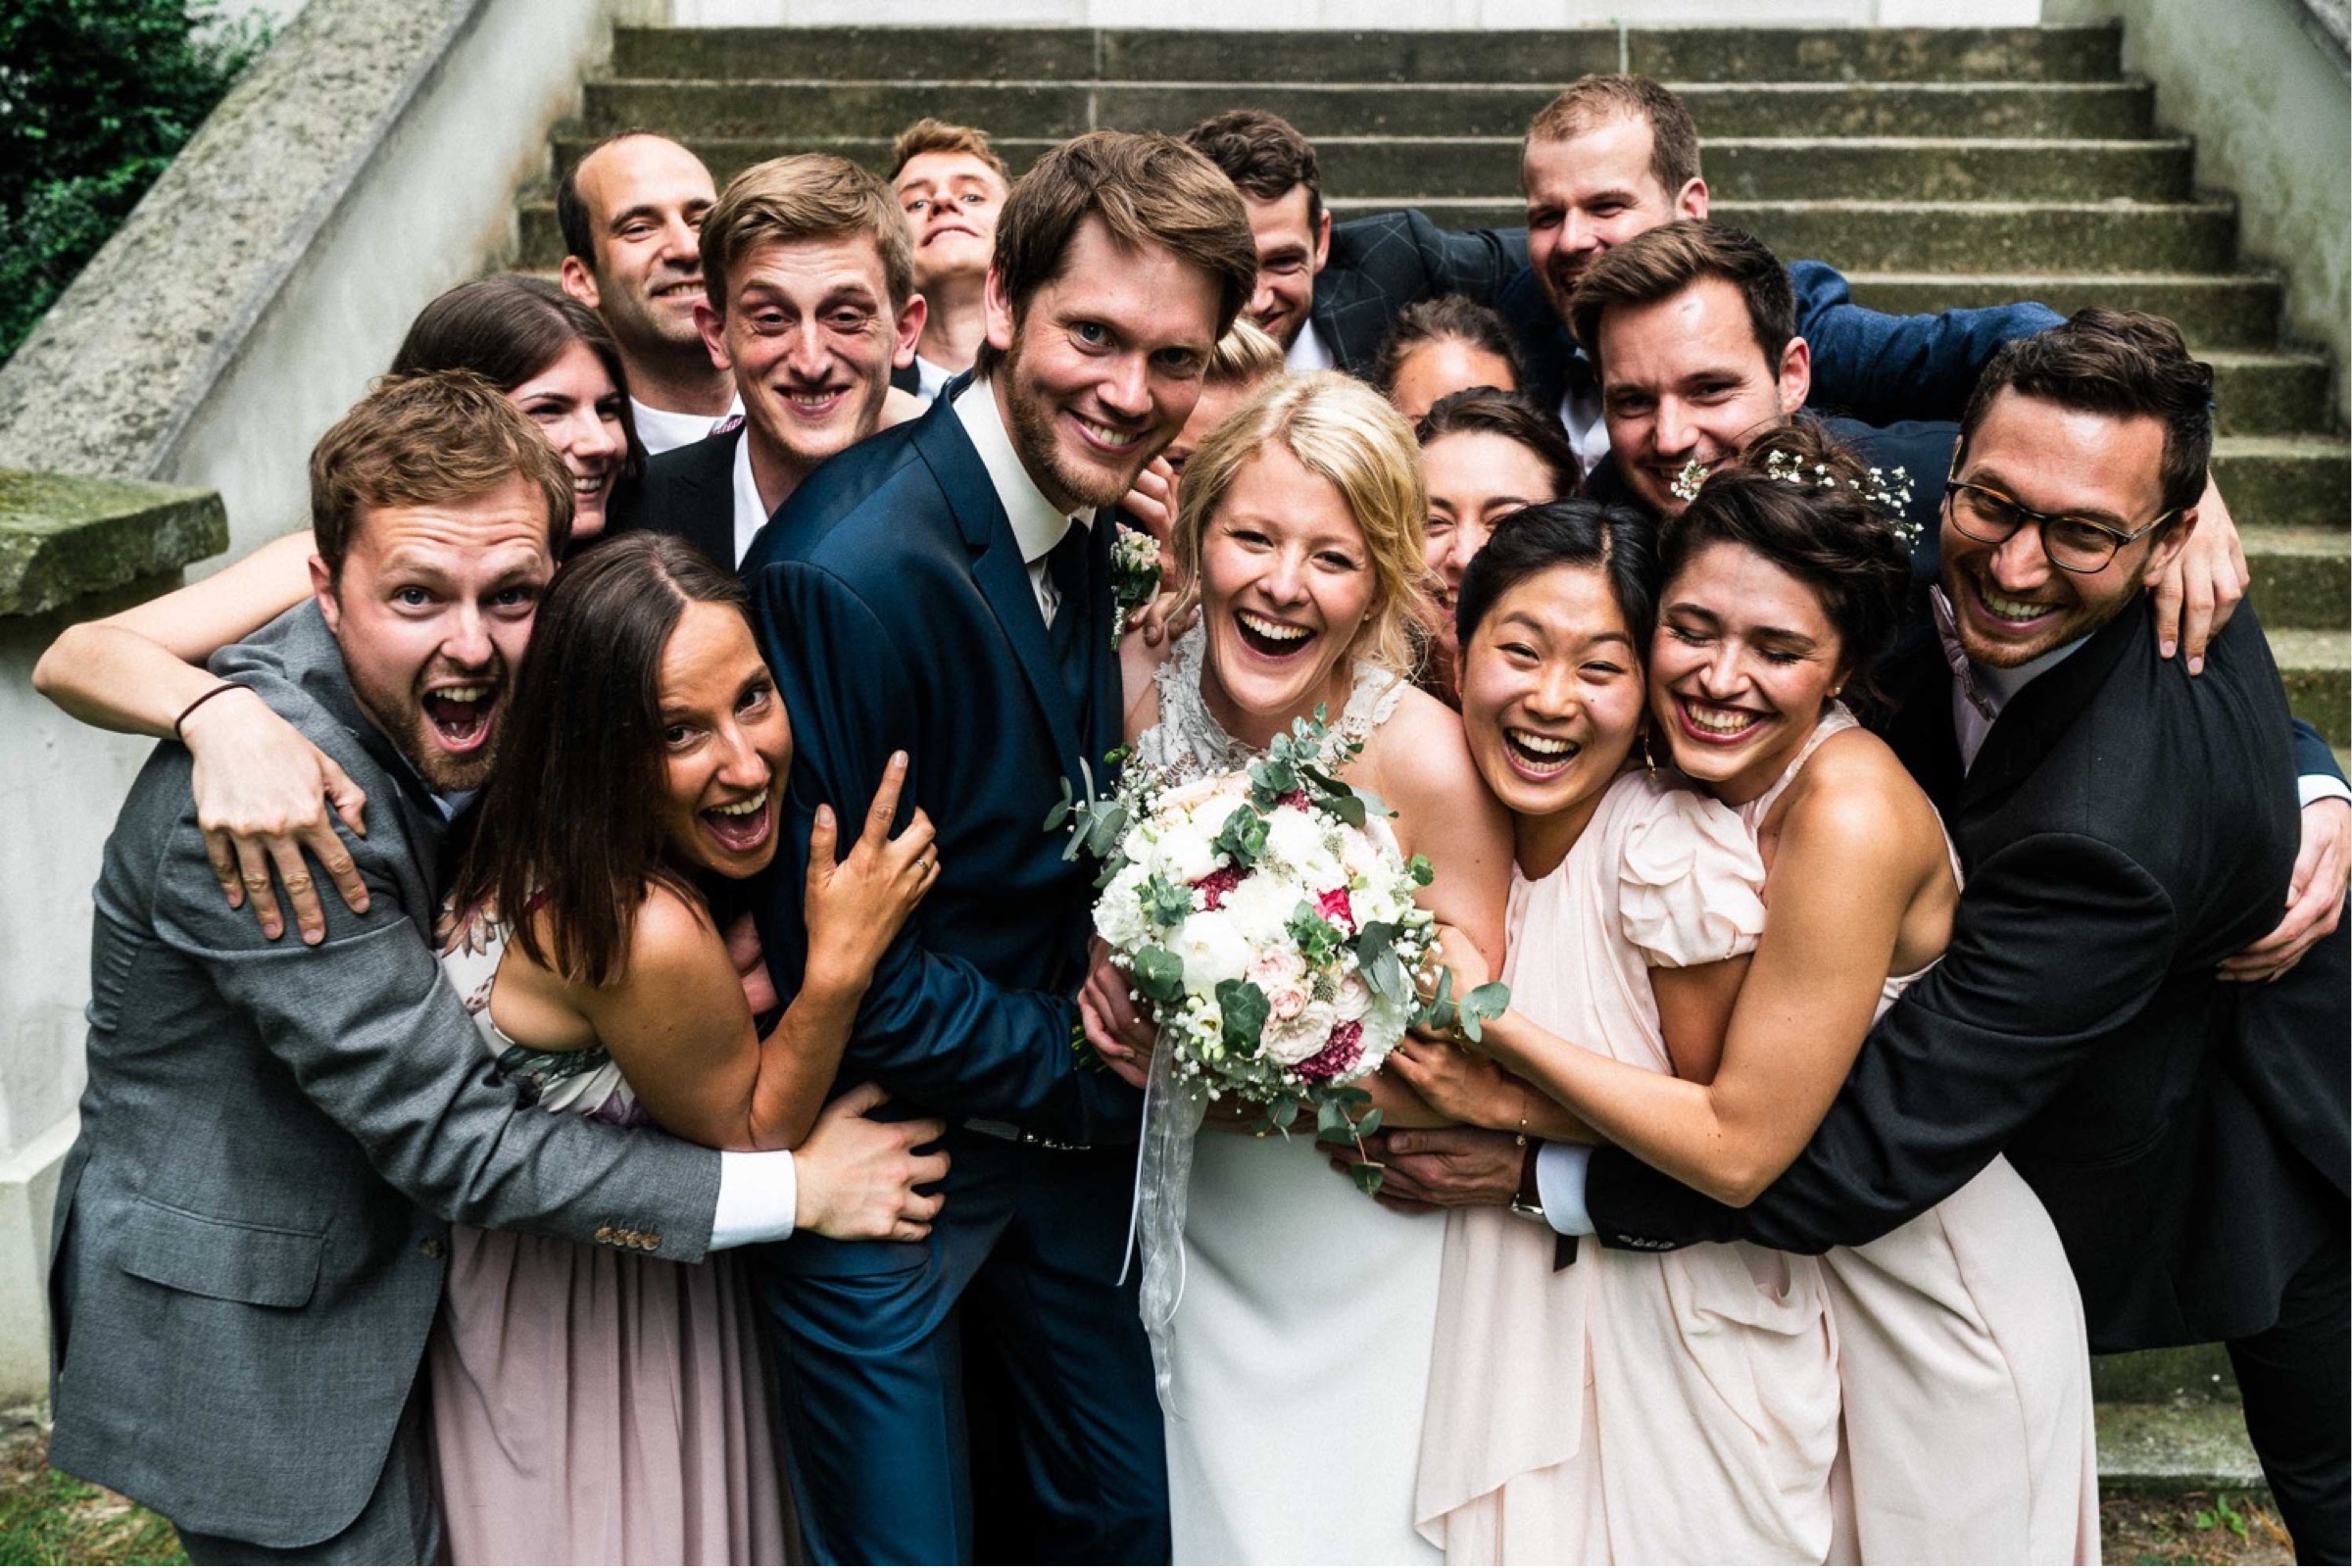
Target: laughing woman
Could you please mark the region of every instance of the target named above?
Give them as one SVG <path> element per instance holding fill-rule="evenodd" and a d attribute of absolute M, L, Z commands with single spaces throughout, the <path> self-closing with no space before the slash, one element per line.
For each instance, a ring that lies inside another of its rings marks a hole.
<path fill-rule="evenodd" d="M 928 821 L 919 810 L 895 839 L 888 833 L 906 762 L 895 758 L 856 846 L 840 860 L 831 814 L 817 813 L 805 900 L 810 953 L 805 986 L 762 1039 L 707 898 L 719 883 L 763 872 L 777 851 L 778 804 L 792 754 L 790 719 L 754 642 L 737 582 L 681 540 L 643 534 L 611 542 L 565 566 L 540 612 L 504 725 L 508 755 L 532 761 L 494 774 L 442 960 L 497 1069 L 543 1111 L 647 1125 L 721 1150 L 795 1148 L 812 1132 L 873 965 L 938 872 Z M 684 1266 L 637 1250 L 453 1226 L 448 1285 L 427 1359 L 440 1485 L 457 1562 L 780 1562 L 787 1539 L 757 1328 L 728 1254 Z M 891 1239 L 919 1240 L 939 1200 L 914 1197 Z M 853 1116 L 881 1097 L 872 1091 L 843 1097 L 824 1117 Z M 933 1156 L 920 1180 L 944 1175 L 945 1156 Z"/>

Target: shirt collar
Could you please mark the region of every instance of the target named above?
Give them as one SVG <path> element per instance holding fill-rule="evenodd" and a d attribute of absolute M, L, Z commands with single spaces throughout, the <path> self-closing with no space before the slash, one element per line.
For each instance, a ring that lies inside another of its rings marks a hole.
<path fill-rule="evenodd" d="M 1311 317 L 1303 325 L 1285 355 L 1285 368 L 1287 371 L 1299 372 L 1336 368 L 1336 361 L 1317 331 Z"/>
<path fill-rule="evenodd" d="M 1022 463 L 1005 428 L 990 379 L 975 376 L 953 400 L 952 409 L 972 442 L 1004 509 L 1025 564 L 1045 559 L 1076 519 L 1058 510 L 1041 491 Z"/>
<path fill-rule="evenodd" d="M 1978 680 L 1998 710 L 2004 708 L 2030 683 L 2056 666 L 2083 646 L 2089 639 L 2084 637 L 2056 648 L 2023 664 L 2011 667 L 1993 668 L 1971 662 Z"/>

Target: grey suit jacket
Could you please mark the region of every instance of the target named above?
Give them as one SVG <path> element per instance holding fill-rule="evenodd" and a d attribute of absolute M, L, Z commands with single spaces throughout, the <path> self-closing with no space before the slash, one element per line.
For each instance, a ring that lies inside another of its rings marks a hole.
<path fill-rule="evenodd" d="M 492 1082 L 473 1025 L 440 971 L 431 940 L 446 825 L 419 780 L 355 705 L 339 651 L 315 606 L 306 604 L 215 660 L 334 758 L 368 793 L 368 836 L 345 839 L 369 887 L 370 911 L 357 916 L 330 898 L 325 943 L 266 942 L 250 913 L 226 908 L 194 821 L 188 752 L 161 744 L 134 784 L 107 846 L 95 897 L 87 1089 L 57 1202 L 52 1265 L 54 1464 L 135 1496 L 182 1526 L 280 1548 L 316 1544 L 348 1526 L 368 1498 L 416 1378 L 445 1277 L 449 1222 L 529 1231 L 695 1260 L 708 1245 L 718 1181 L 717 1154 L 648 1131 L 633 1133 L 519 1107 L 513 1092 Z"/>

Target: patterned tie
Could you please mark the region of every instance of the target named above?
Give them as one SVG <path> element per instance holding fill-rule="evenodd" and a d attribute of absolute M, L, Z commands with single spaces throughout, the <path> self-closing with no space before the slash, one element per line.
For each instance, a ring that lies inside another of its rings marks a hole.
<path fill-rule="evenodd" d="M 1085 629 L 1089 620 L 1088 564 L 1089 528 L 1073 520 L 1047 557 L 1048 574 L 1056 591 L 1058 605 L 1048 631 L 1062 682 L 1074 713 L 1083 719 L 1087 706 L 1090 662 Z"/>
<path fill-rule="evenodd" d="M 1945 661 L 1961 693 L 1978 713 L 1989 723 L 1997 717 L 1997 710 L 1977 680 L 1973 664 L 1958 637 L 1954 610 L 1943 589 L 1938 585 L 1931 589 L 1931 604 L 1938 641 Z"/>

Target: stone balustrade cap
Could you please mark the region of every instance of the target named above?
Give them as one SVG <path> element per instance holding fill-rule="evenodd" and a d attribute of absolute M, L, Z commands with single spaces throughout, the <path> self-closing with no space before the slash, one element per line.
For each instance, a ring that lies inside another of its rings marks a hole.
<path fill-rule="evenodd" d="M 91 477 L 0 468 L 0 615 L 35 615 L 78 598 L 179 567 L 226 549 L 228 541 L 227 517 L 221 499 L 215 491 L 137 480 Z"/>

